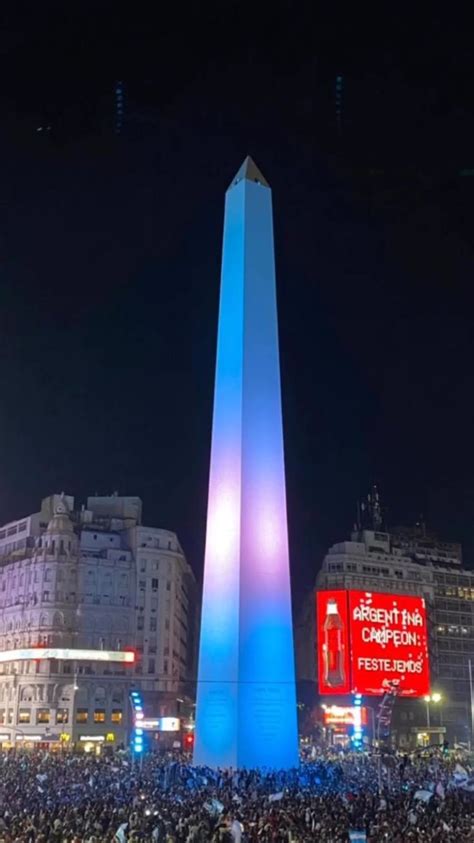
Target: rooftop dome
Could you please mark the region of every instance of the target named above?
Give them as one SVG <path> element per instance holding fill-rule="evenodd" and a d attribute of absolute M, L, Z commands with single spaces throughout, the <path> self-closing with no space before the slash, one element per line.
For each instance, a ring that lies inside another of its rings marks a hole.
<path fill-rule="evenodd" d="M 73 534 L 73 526 L 70 517 L 68 507 L 63 494 L 60 499 L 56 504 L 53 516 L 48 525 L 46 532 L 49 533 L 60 534 L 62 533 Z"/>

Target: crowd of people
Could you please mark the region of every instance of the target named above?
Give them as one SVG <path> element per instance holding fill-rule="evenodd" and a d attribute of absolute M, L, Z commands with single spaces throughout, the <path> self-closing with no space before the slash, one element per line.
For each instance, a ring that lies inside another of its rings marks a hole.
<path fill-rule="evenodd" d="M 149 754 L 139 764 L 124 752 L 105 757 L 10 752 L 0 755 L 0 843 L 88 843 L 144 841 L 163 843 L 195 843 L 235 841 L 253 843 L 348 843 L 357 833 L 371 843 L 442 843 L 474 841 L 474 777 L 468 762 L 433 752 L 424 757 L 413 755 L 380 757 L 362 753 L 327 755 L 303 762 L 299 768 L 289 772 L 241 771 L 215 771 L 191 766 L 186 760 Z"/>

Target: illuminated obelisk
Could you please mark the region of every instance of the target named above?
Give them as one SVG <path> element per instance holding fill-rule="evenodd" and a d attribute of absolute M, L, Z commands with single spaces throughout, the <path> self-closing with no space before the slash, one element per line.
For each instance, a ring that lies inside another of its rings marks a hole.
<path fill-rule="evenodd" d="M 226 193 L 218 338 L 202 614 L 198 677 L 194 763 L 218 767 L 253 767 L 290 768 L 298 763 L 296 703 L 280 381 L 271 188 L 250 158 L 246 159 Z"/>

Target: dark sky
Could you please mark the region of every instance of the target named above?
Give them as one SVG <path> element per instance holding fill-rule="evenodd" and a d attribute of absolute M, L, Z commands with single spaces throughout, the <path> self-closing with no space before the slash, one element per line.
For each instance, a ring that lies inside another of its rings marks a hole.
<path fill-rule="evenodd" d="M 361 17 L 358 9 L 311 16 L 315 3 L 227 3 L 183 4 L 152 16 L 111 3 L 5 4 L 0 37 L 0 163 L 1 356 L 0 361 L 0 522 L 37 510 L 40 497 L 64 489 L 82 500 L 89 492 L 139 494 L 144 500 L 146 522 L 176 530 L 198 575 L 202 568 L 211 421 L 224 192 L 245 155 L 250 152 L 273 187 L 274 201 L 290 536 L 295 594 L 299 597 L 312 582 L 325 548 L 350 530 L 357 500 L 377 480 L 392 523 L 411 522 L 420 514 L 446 538 L 462 539 L 470 565 L 474 557 L 473 251 L 474 131 L 471 34 L 467 21 L 429 17 Z M 114 86 L 119 78 L 124 82 L 125 114 L 122 135 L 114 134 Z M 336 94 L 336 76 L 343 77 L 339 118 Z"/>

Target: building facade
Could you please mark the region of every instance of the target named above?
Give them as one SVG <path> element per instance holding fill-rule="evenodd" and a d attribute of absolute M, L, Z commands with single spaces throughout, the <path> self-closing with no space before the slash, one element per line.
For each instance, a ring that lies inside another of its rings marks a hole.
<path fill-rule="evenodd" d="M 68 745 L 89 749 L 105 743 L 116 747 L 127 743 L 130 726 L 129 693 L 132 687 L 155 691 L 150 714 L 168 713 L 171 697 L 176 698 L 193 678 L 195 638 L 195 581 L 174 533 L 141 526 L 141 499 L 113 496 L 89 498 L 81 510 L 74 510 L 74 498 L 57 494 L 43 500 L 40 512 L 0 528 L 0 742 L 7 745 L 45 743 L 52 747 Z"/>
<path fill-rule="evenodd" d="M 394 739 L 402 746 L 447 740 L 451 743 L 469 743 L 472 739 L 472 702 L 469 675 L 469 660 L 474 658 L 474 573 L 463 568 L 460 544 L 441 541 L 421 524 L 413 528 L 394 528 L 389 533 L 381 529 L 357 528 L 352 532 L 350 540 L 333 545 L 325 556 L 313 590 L 305 601 L 296 626 L 296 652 L 300 699 L 310 705 L 318 699 L 315 595 L 317 590 L 348 589 L 416 595 L 425 598 L 428 615 L 431 690 L 442 698 L 437 702 L 398 700 L 394 708 L 393 729 Z"/>
<path fill-rule="evenodd" d="M 172 698 L 189 683 L 195 672 L 197 611 L 195 581 L 176 534 L 165 530 L 137 525 L 127 531 L 127 540 L 135 559 L 136 573 L 135 649 L 138 657 L 135 671 L 144 692 L 161 692 L 162 701 L 167 693 Z M 162 715 L 176 713 L 163 709 Z"/>
<path fill-rule="evenodd" d="M 474 669 L 474 572 L 463 567 L 461 544 L 440 541 L 436 535 L 427 531 L 422 524 L 414 528 L 397 528 L 392 531 L 392 542 L 416 563 L 422 576 L 432 581 L 433 599 L 429 607 L 429 614 L 431 638 L 431 665 L 433 687 L 443 696 L 439 707 L 431 705 L 431 721 L 444 726 L 451 741 L 474 745 L 474 699 L 471 687 L 469 661 Z"/>

